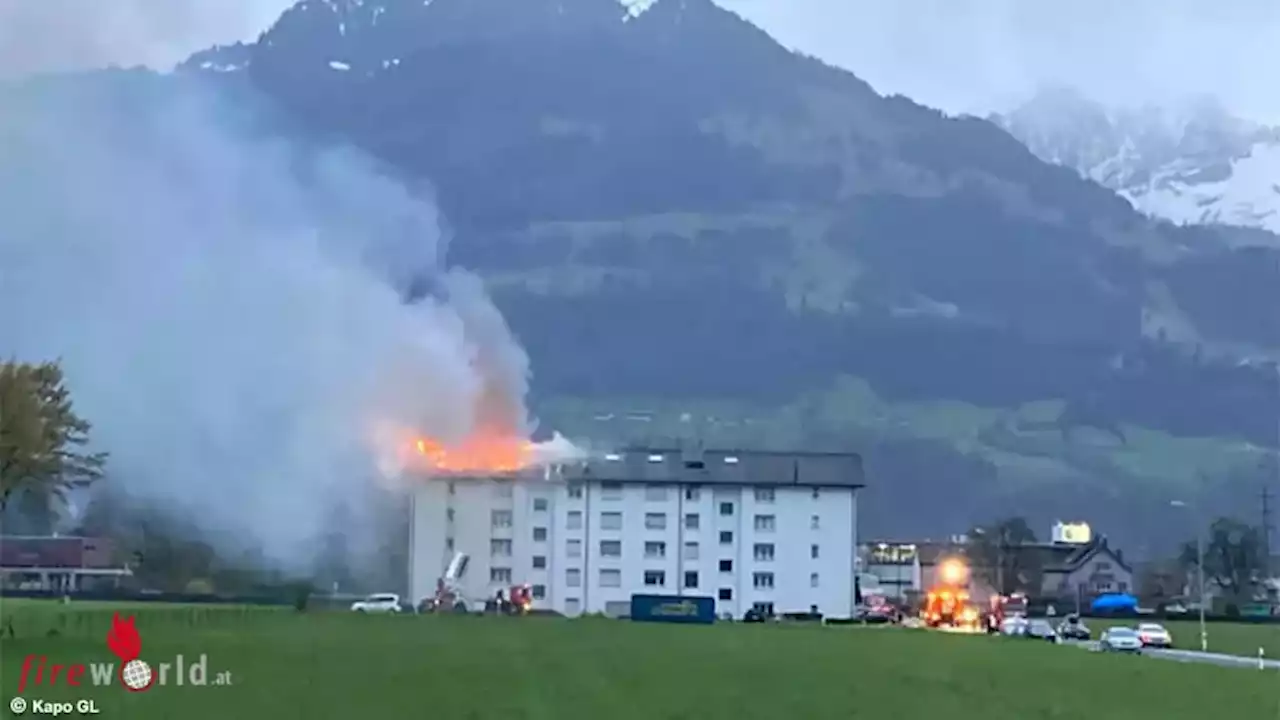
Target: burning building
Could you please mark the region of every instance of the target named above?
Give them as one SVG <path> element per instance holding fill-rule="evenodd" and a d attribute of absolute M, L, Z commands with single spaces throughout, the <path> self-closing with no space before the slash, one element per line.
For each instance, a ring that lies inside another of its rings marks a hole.
<path fill-rule="evenodd" d="M 464 595 L 480 599 L 512 584 L 530 584 L 534 606 L 574 615 L 586 612 L 626 614 L 632 593 L 713 596 L 719 613 L 737 616 L 754 607 L 773 612 L 806 612 L 815 606 L 828 617 L 848 617 L 854 611 L 858 489 L 864 485 L 861 457 L 852 453 L 797 453 L 637 447 L 587 458 L 545 445 L 475 443 L 447 449 L 426 440 L 415 448 L 432 470 L 415 484 L 410 537 L 410 596 L 415 603 L 433 593 L 449 559 L 459 552 L 470 557 L 467 574 L 457 581 Z"/>

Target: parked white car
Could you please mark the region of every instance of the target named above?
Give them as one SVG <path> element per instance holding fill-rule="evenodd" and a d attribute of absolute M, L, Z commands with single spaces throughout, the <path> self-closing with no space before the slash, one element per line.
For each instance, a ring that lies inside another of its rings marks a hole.
<path fill-rule="evenodd" d="M 1104 652 L 1142 653 L 1143 644 L 1138 634 L 1134 629 L 1125 627 L 1112 627 L 1103 632 L 1099 642 L 1099 649 Z"/>
<path fill-rule="evenodd" d="M 401 609 L 400 597 L 396 594 L 386 593 L 370 595 L 352 604 L 351 611 L 361 613 L 398 613 Z"/>

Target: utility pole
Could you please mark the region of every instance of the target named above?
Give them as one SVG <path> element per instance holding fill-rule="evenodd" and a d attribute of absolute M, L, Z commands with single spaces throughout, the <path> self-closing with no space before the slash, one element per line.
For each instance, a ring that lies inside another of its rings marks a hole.
<path fill-rule="evenodd" d="M 1271 536 L 1273 531 L 1272 507 L 1271 503 L 1272 493 L 1269 484 L 1270 478 L 1264 478 L 1260 495 L 1261 499 L 1261 532 L 1264 579 L 1269 579 L 1273 577 L 1273 560 Z"/>
<path fill-rule="evenodd" d="M 1203 515 L 1199 504 L 1193 504 L 1180 500 L 1175 500 L 1170 502 L 1171 506 L 1186 509 L 1190 511 L 1196 532 L 1196 570 L 1199 600 L 1198 609 L 1201 652 L 1208 652 L 1208 643 L 1206 617 L 1206 592 L 1204 566 L 1205 558 L 1204 532 L 1201 526 Z"/>

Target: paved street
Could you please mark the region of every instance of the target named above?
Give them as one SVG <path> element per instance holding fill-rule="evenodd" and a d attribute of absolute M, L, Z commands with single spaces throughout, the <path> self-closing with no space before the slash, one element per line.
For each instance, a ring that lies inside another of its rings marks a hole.
<path fill-rule="evenodd" d="M 1253 658 L 1180 649 L 1147 649 L 1142 652 L 1144 656 L 1152 657 L 1181 662 L 1209 664 L 1227 667 L 1251 668 L 1255 669 L 1259 668 L 1259 658 Z M 1096 641 L 1068 643 L 1092 651 L 1100 651 L 1099 643 Z M 1269 670 L 1280 670 L 1280 660 L 1270 659 L 1263 659 L 1262 668 Z"/>

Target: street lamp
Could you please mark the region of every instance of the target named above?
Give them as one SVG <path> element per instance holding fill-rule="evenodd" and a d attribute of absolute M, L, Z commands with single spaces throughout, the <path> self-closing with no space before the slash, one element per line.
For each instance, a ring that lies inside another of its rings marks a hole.
<path fill-rule="evenodd" d="M 1208 652 L 1207 628 L 1205 614 L 1206 594 L 1205 590 L 1203 533 L 1200 527 L 1200 515 L 1196 508 L 1184 501 L 1174 500 L 1169 503 L 1173 507 L 1192 510 L 1196 529 L 1197 582 L 1199 597 L 1198 610 L 1201 647 L 1202 652 Z"/>

